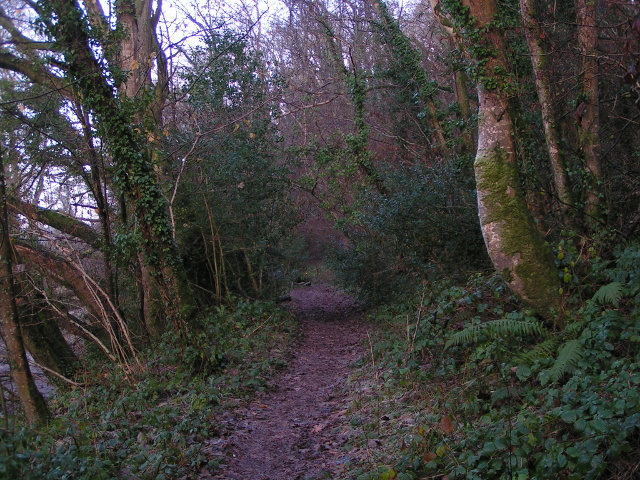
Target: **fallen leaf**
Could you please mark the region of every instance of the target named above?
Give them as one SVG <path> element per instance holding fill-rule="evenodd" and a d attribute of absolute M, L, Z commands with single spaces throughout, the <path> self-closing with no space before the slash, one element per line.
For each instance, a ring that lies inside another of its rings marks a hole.
<path fill-rule="evenodd" d="M 445 416 L 446 417 L 443 417 L 440 423 L 440 427 L 444 433 L 448 435 L 452 433 L 455 429 L 453 423 L 449 417 Z"/>
<path fill-rule="evenodd" d="M 426 462 L 424 463 L 428 463 L 438 458 L 438 456 L 433 452 L 428 452 L 423 455 L 423 460 Z"/>

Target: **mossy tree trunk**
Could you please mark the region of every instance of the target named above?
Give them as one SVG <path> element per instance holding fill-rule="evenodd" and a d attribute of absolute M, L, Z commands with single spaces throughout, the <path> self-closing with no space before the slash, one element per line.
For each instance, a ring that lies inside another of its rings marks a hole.
<path fill-rule="evenodd" d="M 555 311 L 560 308 L 561 299 L 558 275 L 553 263 L 550 250 L 536 226 L 525 201 L 516 159 L 512 121 L 509 111 L 508 93 L 513 80 L 508 73 L 504 41 L 500 32 L 492 22 L 497 13 L 497 6 L 494 0 L 445 0 L 441 2 L 465 40 L 468 53 L 478 68 L 476 79 L 479 105 L 478 120 L 478 143 L 474 168 L 477 186 L 477 197 L 480 223 L 488 252 L 494 266 L 515 293 L 549 321 L 553 321 Z"/>

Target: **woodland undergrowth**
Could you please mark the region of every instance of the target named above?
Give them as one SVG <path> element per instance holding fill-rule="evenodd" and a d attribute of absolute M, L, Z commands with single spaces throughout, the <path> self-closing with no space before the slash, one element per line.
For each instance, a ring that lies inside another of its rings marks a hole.
<path fill-rule="evenodd" d="M 271 303 L 237 300 L 227 307 L 220 306 L 207 315 L 202 330 L 191 335 L 188 348 L 180 352 L 169 340 L 162 356 L 150 357 L 141 352 L 142 366 L 133 366 L 128 370 L 88 357 L 82 384 L 66 392 L 60 391 L 52 401 L 55 418 L 47 428 L 32 430 L 18 424 L 6 424 L 0 431 L 0 478 L 43 479 L 87 479 L 129 478 L 133 479 L 198 478 L 201 471 L 214 471 L 217 466 L 215 442 L 220 435 L 219 415 L 253 393 L 267 389 L 271 377 L 286 366 L 290 346 L 296 337 L 297 327 L 292 315 Z"/>
<path fill-rule="evenodd" d="M 377 337 L 371 339 L 370 356 L 351 380 L 350 388 L 357 392 L 350 414 L 351 423 L 362 430 L 361 443 L 340 478 L 356 478 L 360 480 L 387 479 L 607 479 L 637 478 L 640 467 L 640 292 L 640 245 L 619 246 L 608 259 L 601 258 L 595 249 L 585 251 L 568 240 L 556 245 L 557 265 L 567 292 L 564 327 L 553 329 L 516 300 L 495 274 L 475 274 L 466 285 L 428 283 L 405 303 L 379 307 L 371 319 L 379 325 Z"/>

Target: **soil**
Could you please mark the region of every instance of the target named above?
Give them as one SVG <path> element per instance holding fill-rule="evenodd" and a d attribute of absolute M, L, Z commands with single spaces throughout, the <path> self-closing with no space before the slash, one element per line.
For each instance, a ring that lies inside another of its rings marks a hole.
<path fill-rule="evenodd" d="M 341 291 L 324 284 L 311 284 L 291 291 L 292 300 L 290 306 L 299 319 L 303 336 L 287 369 L 276 381 L 275 389 L 256 398 L 248 405 L 227 414 L 222 423 L 229 436 L 218 441 L 225 443 L 219 446 L 226 458 L 220 470 L 213 473 L 215 479 L 244 480 L 283 480 L 335 478 L 341 465 L 349 460 L 349 454 L 342 448 L 354 434 L 346 422 L 346 413 L 349 407 L 349 398 L 343 386 L 351 371 L 350 366 L 364 354 L 363 340 L 366 336 L 366 327 L 361 321 L 361 309 L 353 298 Z"/>

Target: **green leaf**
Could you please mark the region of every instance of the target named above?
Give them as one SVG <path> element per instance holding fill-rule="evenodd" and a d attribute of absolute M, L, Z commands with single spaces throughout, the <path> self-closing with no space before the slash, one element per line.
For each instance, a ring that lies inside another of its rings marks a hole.
<path fill-rule="evenodd" d="M 617 307 L 622 297 L 623 284 L 619 282 L 613 282 L 609 284 L 601 287 L 594 295 L 592 300 L 602 305 L 611 305 Z"/>
<path fill-rule="evenodd" d="M 455 345 L 476 342 L 481 332 L 486 334 L 491 338 L 499 338 L 507 336 L 515 336 L 519 337 L 533 335 L 538 335 L 542 336 L 546 334 L 547 330 L 541 323 L 528 321 L 505 319 L 499 319 L 472 326 L 454 334 L 448 340 L 445 345 L 445 349 Z"/>
<path fill-rule="evenodd" d="M 531 374 L 532 373 L 530 368 L 526 365 L 519 365 L 516 370 L 516 375 L 519 380 L 523 381 L 527 379 Z"/>
<path fill-rule="evenodd" d="M 507 443 L 504 438 L 505 437 L 497 437 L 494 443 L 496 447 L 497 448 L 502 450 L 507 448 Z"/>
<path fill-rule="evenodd" d="M 566 373 L 577 364 L 577 362 L 583 357 L 583 350 L 581 341 L 578 339 L 574 339 L 566 342 L 560 347 L 558 356 L 552 368 L 548 371 L 549 379 L 553 382 L 557 381 Z"/>

